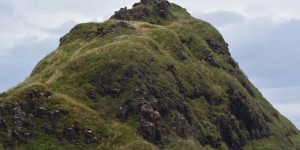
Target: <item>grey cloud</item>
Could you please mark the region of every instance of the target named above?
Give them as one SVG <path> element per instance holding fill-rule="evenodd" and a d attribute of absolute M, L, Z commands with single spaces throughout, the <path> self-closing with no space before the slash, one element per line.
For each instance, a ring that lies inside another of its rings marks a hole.
<path fill-rule="evenodd" d="M 4 55 L 0 55 L 0 68 L 1 72 L 0 77 L 0 92 L 6 91 L 8 89 L 13 87 L 19 83 L 25 80 L 26 77 L 28 77 L 33 69 L 40 60 L 57 47 L 59 42 L 59 38 L 65 34 L 70 31 L 70 29 L 76 25 L 76 21 L 68 21 L 64 23 L 58 28 L 50 29 L 46 29 L 38 26 L 32 25 L 26 25 L 30 27 L 30 28 L 39 29 L 57 36 L 50 37 L 44 40 L 40 41 L 36 39 L 38 37 L 32 37 L 20 40 L 17 45 L 12 48 L 6 49 L 3 51 L 8 52 Z M 2 54 L 4 53 L 0 51 Z"/>
<path fill-rule="evenodd" d="M 263 92 L 265 97 L 272 100 L 273 103 L 279 105 L 281 104 L 284 105 L 298 104 L 300 107 L 300 95 L 299 90 L 300 92 L 300 86 L 295 86 L 297 87 L 289 87 L 271 88 L 261 89 L 261 92 Z M 285 96 L 282 96 L 283 95 Z M 300 111 L 299 112 L 300 114 Z"/>
<path fill-rule="evenodd" d="M 237 22 L 221 24 L 216 25 L 223 35 L 229 44 L 231 53 L 242 69 L 254 84 L 270 102 L 280 110 L 280 112 L 290 119 L 300 128 L 299 116 L 300 112 L 290 111 L 296 109 L 293 105 L 300 107 L 300 77 L 299 79 L 300 70 L 298 66 L 300 61 L 300 53 L 299 49 L 300 37 L 300 20 L 297 19 L 285 21 L 281 23 L 274 22 L 267 18 L 259 18 L 251 19 L 247 18 L 242 22 Z"/>
<path fill-rule="evenodd" d="M 216 11 L 218 12 L 208 13 L 195 13 L 192 15 L 198 18 L 209 22 L 215 26 L 224 26 L 235 23 L 239 22 L 243 22 L 245 20 L 243 16 L 239 14 L 234 12 L 222 11 Z"/>
<path fill-rule="evenodd" d="M 0 2 L 0 13 L 7 14 L 9 14 L 13 12 L 14 8 L 14 6 L 7 1 L 5 0 L 1 1 Z"/>
<path fill-rule="evenodd" d="M 281 23 L 276 23 L 266 19 L 260 19 L 258 20 L 253 20 L 246 23 L 236 25 L 234 24 L 229 28 L 222 28 L 225 38 L 229 40 L 230 47 L 232 55 L 239 63 L 242 69 L 252 81 L 261 91 L 264 96 L 286 116 L 294 122 L 296 126 L 300 127 L 299 118 L 300 120 L 299 112 L 290 112 L 290 110 L 298 109 L 292 105 L 300 106 L 300 96 L 299 92 L 300 88 L 300 77 L 299 79 L 300 70 L 298 66 L 300 61 L 299 41 L 300 29 L 300 20 L 292 20 Z M 286 106 L 285 104 L 291 104 Z"/>
<path fill-rule="evenodd" d="M 299 111 L 300 104 L 298 103 L 292 103 L 286 104 L 278 103 L 274 103 L 275 108 L 281 113 L 283 114 L 293 122 L 298 128 L 299 130 L 300 124 L 300 118 L 299 113 L 300 115 L 300 109 Z"/>
<path fill-rule="evenodd" d="M 32 28 L 39 29 L 52 34 L 55 35 L 56 35 L 60 37 L 64 35 L 70 31 L 70 29 L 71 29 L 77 24 L 79 23 L 73 20 L 68 20 L 70 21 L 67 21 L 63 23 L 57 28 L 46 28 L 35 25 L 30 24 L 29 26 Z"/>
<path fill-rule="evenodd" d="M 17 46 L 12 49 L 9 49 L 10 53 L 11 54 L 6 57 L 7 61 L 4 63 L 0 64 L 0 68 L 1 72 L 0 77 L 0 90 L 1 92 L 13 87 L 24 80 L 27 76 L 28 77 L 31 72 L 37 63 L 39 61 L 49 53 L 57 47 L 57 39 L 49 39 L 44 41 L 35 43 L 30 40 L 26 41 L 28 42 L 27 44 L 25 40 L 24 43 Z"/>
<path fill-rule="evenodd" d="M 256 21 L 240 25 L 233 25 L 229 28 L 224 28 L 223 31 L 225 39 L 228 39 L 232 55 L 239 63 L 241 67 L 251 79 L 254 79 L 260 81 L 260 86 L 269 84 L 271 79 L 273 83 L 268 87 L 273 87 L 274 85 L 283 86 L 282 83 L 287 84 L 284 86 L 295 86 L 300 85 L 300 80 L 298 76 L 300 73 L 300 69 L 298 69 L 298 64 L 300 60 L 299 56 L 300 54 L 299 47 L 300 21 L 297 20 L 289 21 L 279 24 L 267 20 L 259 19 L 259 25 L 257 25 Z M 264 85 L 263 81 L 267 81 Z"/>

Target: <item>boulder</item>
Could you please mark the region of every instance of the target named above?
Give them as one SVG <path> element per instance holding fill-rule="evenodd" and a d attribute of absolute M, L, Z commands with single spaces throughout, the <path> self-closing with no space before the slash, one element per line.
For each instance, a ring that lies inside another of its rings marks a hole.
<path fill-rule="evenodd" d="M 97 33 L 95 33 L 101 37 L 105 36 L 107 33 L 104 27 L 101 27 L 97 29 Z M 88 92 L 88 96 L 93 99 L 94 99 L 94 95 L 92 95 L 89 93 Z M 91 96 L 90 97 L 90 95 L 91 95 Z"/>
<path fill-rule="evenodd" d="M 47 109 L 43 107 L 39 107 L 37 111 L 37 117 L 38 117 L 42 119 L 47 119 L 49 114 L 49 111 Z"/>
<path fill-rule="evenodd" d="M 6 107 L 5 104 L 1 104 L 0 107 L 0 116 L 4 116 L 7 115 Z"/>
<path fill-rule="evenodd" d="M 142 120 L 140 123 L 143 137 L 149 141 L 152 142 L 156 141 L 155 140 L 155 124 L 152 122 L 146 120 Z"/>
<path fill-rule="evenodd" d="M 85 138 L 84 141 L 86 144 L 94 144 L 98 143 L 98 139 L 93 133 L 91 130 L 85 130 L 84 133 Z"/>
<path fill-rule="evenodd" d="M 23 127 L 23 123 L 25 119 L 26 115 L 26 113 L 22 110 L 20 106 L 17 107 L 16 106 L 13 110 L 14 114 L 14 124 L 16 128 L 21 128 Z"/>
<path fill-rule="evenodd" d="M 141 3 L 145 5 L 147 5 L 155 2 L 157 0 L 141 0 Z"/>
<path fill-rule="evenodd" d="M 157 111 L 153 111 L 150 113 L 150 117 L 151 121 L 156 122 L 160 120 L 161 118 L 160 113 Z"/>
<path fill-rule="evenodd" d="M 58 110 L 52 110 L 54 111 L 50 111 L 49 118 L 50 121 L 53 129 L 55 129 L 56 126 L 61 116 L 61 112 Z"/>
<path fill-rule="evenodd" d="M 119 9 L 121 10 L 115 12 L 114 16 L 116 19 L 123 20 L 129 20 L 127 7 L 123 8 Z"/>
<path fill-rule="evenodd" d="M 23 133 L 20 133 L 15 131 L 14 133 L 13 133 L 15 138 L 16 138 L 18 142 L 24 144 L 27 140 Z"/>
<path fill-rule="evenodd" d="M 167 1 L 165 0 L 161 0 L 163 1 L 157 2 L 157 6 L 159 11 L 160 18 L 161 17 L 164 19 L 169 19 L 170 15 L 169 9 L 170 5 L 171 4 Z"/>
<path fill-rule="evenodd" d="M 115 114 L 116 116 L 121 122 L 125 122 L 127 118 L 128 114 L 128 110 L 129 110 L 127 106 L 126 105 L 124 106 L 119 107 L 119 108 L 116 112 Z"/>
<path fill-rule="evenodd" d="M 63 130 L 63 137 L 68 140 L 68 141 L 72 143 L 76 143 L 79 136 L 82 136 L 82 134 L 80 134 L 81 129 L 77 127 L 74 125 L 70 126 L 72 127 L 65 127 Z"/>
<path fill-rule="evenodd" d="M 5 119 L 1 119 L 0 122 L 0 129 L 6 129 L 7 127 L 6 120 Z"/>
<path fill-rule="evenodd" d="M 185 115 L 179 114 L 175 115 L 172 118 L 172 128 L 176 133 L 179 136 L 184 138 L 187 137 L 188 131 L 188 127 L 186 125 L 186 120 L 184 116 Z"/>
<path fill-rule="evenodd" d="M 142 104 L 140 114 L 140 126 L 143 137 L 147 140 L 157 145 L 161 145 L 162 146 L 161 144 L 164 140 L 164 136 L 167 134 L 163 134 L 162 129 L 160 123 L 161 116 L 159 112 L 154 110 L 152 106 L 152 105 L 147 102 L 144 102 L 144 104 Z"/>
<path fill-rule="evenodd" d="M 55 133 L 55 132 L 51 125 L 46 123 L 42 125 L 42 129 L 43 129 L 45 133 L 51 135 Z"/>

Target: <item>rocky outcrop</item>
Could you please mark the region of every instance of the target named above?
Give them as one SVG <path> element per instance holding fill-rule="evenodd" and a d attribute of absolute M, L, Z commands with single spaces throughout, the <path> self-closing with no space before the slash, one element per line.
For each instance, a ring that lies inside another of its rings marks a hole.
<path fill-rule="evenodd" d="M 231 112 L 236 116 L 236 118 L 240 120 L 242 125 L 245 126 L 249 133 L 251 139 L 258 139 L 266 137 L 270 135 L 270 128 L 269 130 L 267 123 L 271 120 L 262 112 L 257 112 L 260 110 L 256 110 L 250 106 L 248 98 L 238 91 L 232 88 L 227 92 L 229 93 L 230 107 Z"/>
<path fill-rule="evenodd" d="M 125 122 L 129 113 L 129 109 L 128 105 L 123 106 L 119 107 L 119 108 L 116 112 L 115 114 L 118 119 L 122 122 Z"/>
<path fill-rule="evenodd" d="M 71 30 L 69 34 L 67 34 L 61 38 L 60 39 L 60 46 L 66 45 L 67 44 L 74 40 L 79 39 L 83 39 L 87 40 L 93 38 L 93 37 L 104 38 L 108 35 L 111 37 L 119 35 L 125 32 L 131 31 L 135 31 L 136 29 L 131 25 L 123 21 L 117 21 L 107 26 L 102 25 L 91 28 L 87 31 L 86 31 L 81 28 L 84 28 L 84 24 L 80 24 L 76 26 Z M 74 33 L 71 31 L 75 31 L 77 30 L 81 30 L 81 32 L 74 32 Z"/>
<path fill-rule="evenodd" d="M 122 21 L 114 23 L 113 24 L 107 27 L 101 27 L 97 28 L 96 36 L 97 35 L 101 37 L 102 37 L 108 34 L 117 32 L 118 28 L 122 28 L 131 30 L 135 30 L 135 28 L 131 25 L 128 24 L 128 23 Z"/>
<path fill-rule="evenodd" d="M 209 23 L 193 18 L 182 8 L 165 0 L 142 0 L 134 5 L 132 9 L 123 8 L 116 12 L 109 21 L 102 23 L 88 23 L 77 25 L 66 35 L 62 38 L 59 48 L 39 63 L 29 78 L 23 83 L 6 93 L 0 94 L 0 145 L 9 148 L 28 147 L 41 147 L 51 145 L 53 149 L 145 149 L 155 147 L 159 149 L 224 149 L 241 150 L 247 145 L 247 149 L 256 149 L 250 146 L 262 143 L 268 149 L 296 149 L 299 144 L 293 138 L 299 134 L 297 129 L 282 116 L 264 99 L 238 67 L 237 63 L 232 59 L 228 50 L 228 45 L 223 38 Z M 49 78 L 54 81 L 49 83 Z M 60 74 L 56 76 L 58 69 Z"/>
<path fill-rule="evenodd" d="M 141 3 L 145 5 L 153 4 L 156 3 L 156 0 L 141 0 Z"/>
<path fill-rule="evenodd" d="M 170 15 L 170 13 L 169 9 L 170 3 L 168 1 L 164 0 L 159 0 L 161 1 L 157 1 L 157 5 L 159 13 L 159 16 L 164 19 L 169 19 Z"/>
<path fill-rule="evenodd" d="M 228 47 L 228 45 L 224 40 L 222 37 L 220 37 L 216 40 L 212 39 L 213 38 L 206 39 L 207 44 L 210 48 L 214 52 L 218 54 L 226 55 L 230 55 Z"/>
<path fill-rule="evenodd" d="M 172 122 L 171 120 L 172 126 L 172 130 L 174 130 L 178 136 L 183 137 L 181 138 L 185 138 L 187 137 L 189 133 L 188 134 L 189 128 L 188 130 L 189 126 L 186 124 L 186 120 L 185 117 L 181 114 L 176 114 L 178 115 L 173 115 L 172 118 Z"/>
<path fill-rule="evenodd" d="M 159 112 L 154 110 L 150 103 L 145 103 L 141 106 L 140 115 L 140 128 L 142 136 L 147 140 L 158 145 L 162 146 L 161 144 L 163 143 L 164 139 L 163 130 L 160 123 L 161 117 Z"/>
<path fill-rule="evenodd" d="M 52 94 L 48 91 L 38 87 L 34 87 L 23 93 L 24 96 L 20 102 L 9 102 L 0 104 L 1 127 L 0 129 L 3 134 L 1 134 L 3 140 L 2 141 L 4 148 L 12 148 L 16 144 L 24 144 L 29 139 L 33 138 L 35 134 L 36 127 L 35 125 L 35 121 L 38 115 L 37 113 L 37 109 L 42 101 L 50 98 Z"/>
<path fill-rule="evenodd" d="M 83 139 L 86 144 L 94 144 L 98 143 L 98 139 L 91 130 L 79 128 L 74 125 L 68 128 L 61 124 L 58 126 L 60 120 L 63 116 L 67 115 L 67 112 L 60 110 L 49 110 L 42 106 L 44 101 L 51 99 L 51 93 L 43 88 L 35 86 L 29 90 L 23 93 L 24 97 L 20 102 L 10 103 L 4 103 L 0 104 L 0 114 L 1 118 L 0 123 L 0 134 L 2 138 L 1 142 L 5 148 L 12 148 L 16 145 L 26 143 L 28 139 L 38 138 L 35 134 L 37 130 L 43 129 L 45 134 L 54 135 L 61 139 L 66 139 L 70 142 L 76 143 L 77 138 L 79 140 Z M 39 126 L 39 122 L 43 122 L 43 124 Z M 61 130 L 63 131 L 61 135 Z"/>
<path fill-rule="evenodd" d="M 139 3 L 134 4 L 132 9 L 128 10 L 127 7 L 123 8 L 122 8 L 118 11 L 116 11 L 114 15 L 110 18 L 121 20 L 129 20 L 127 21 L 134 20 L 147 20 L 147 19 L 152 17 L 157 16 L 163 20 L 166 20 L 171 18 L 171 14 L 169 9 L 170 5 L 170 4 L 168 1 L 164 0 L 143 0 Z M 148 20 L 152 22 L 151 23 L 159 22 L 162 20 Z"/>

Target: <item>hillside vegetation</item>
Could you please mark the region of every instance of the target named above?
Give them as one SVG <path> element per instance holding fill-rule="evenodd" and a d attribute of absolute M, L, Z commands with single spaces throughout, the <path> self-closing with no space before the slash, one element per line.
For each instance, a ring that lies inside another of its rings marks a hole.
<path fill-rule="evenodd" d="M 0 149 L 10 148 L 15 149 L 90 149 L 147 150 L 164 149 L 181 150 L 212 149 L 279 150 L 300 149 L 300 139 L 299 132 L 290 121 L 284 117 L 267 102 L 260 93 L 250 82 L 230 55 L 227 44 L 219 32 L 208 23 L 194 18 L 181 7 L 163 0 L 143 0 L 134 5 L 132 9 L 123 8 L 115 13 L 110 19 L 102 23 L 86 23 L 77 25 L 66 35 L 60 39 L 60 45 L 57 49 L 40 61 L 31 74 L 23 83 L 0 95 L 0 137 Z"/>

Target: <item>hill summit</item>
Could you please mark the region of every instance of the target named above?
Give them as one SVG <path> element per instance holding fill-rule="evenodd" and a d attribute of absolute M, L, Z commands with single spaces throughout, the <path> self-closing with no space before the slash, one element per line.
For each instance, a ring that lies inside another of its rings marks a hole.
<path fill-rule="evenodd" d="M 194 18 L 184 9 L 177 5 L 164 0 L 142 0 L 130 9 L 122 8 L 118 11 L 108 20 L 102 23 L 87 23 L 76 25 L 70 32 L 60 39 L 60 46 L 38 63 L 29 78 L 7 92 L 0 94 L 0 149 L 8 148 L 19 149 L 130 149 L 138 150 L 173 149 L 183 150 L 200 149 L 230 149 L 234 150 L 249 149 L 263 150 L 268 149 L 300 149 L 300 139 L 299 132 L 294 125 L 273 108 L 255 87 L 251 83 L 240 69 L 238 65 L 231 57 L 227 44 L 220 33 L 208 23 Z"/>

